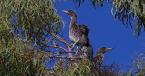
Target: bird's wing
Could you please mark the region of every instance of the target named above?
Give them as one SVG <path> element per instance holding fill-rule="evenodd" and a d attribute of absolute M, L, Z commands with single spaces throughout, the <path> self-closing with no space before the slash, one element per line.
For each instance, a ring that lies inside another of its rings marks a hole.
<path fill-rule="evenodd" d="M 89 31 L 88 27 L 87 26 L 83 24 L 83 25 L 78 26 L 80 27 L 80 31 L 84 34 L 88 35 Z"/>

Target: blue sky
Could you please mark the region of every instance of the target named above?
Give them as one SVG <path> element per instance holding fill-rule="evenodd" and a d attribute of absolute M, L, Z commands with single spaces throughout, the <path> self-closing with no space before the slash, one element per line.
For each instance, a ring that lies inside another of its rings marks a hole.
<path fill-rule="evenodd" d="M 58 14 L 60 15 L 64 22 L 64 26 L 62 34 L 67 40 L 68 38 L 68 28 L 70 19 L 69 16 L 62 12 L 62 10 L 66 10 L 71 9 L 75 11 L 77 13 L 78 17 L 78 24 L 85 24 L 89 27 L 90 31 L 89 35 L 90 41 L 93 46 L 94 51 L 94 55 L 96 54 L 96 50 L 100 47 L 104 46 L 113 48 L 114 49 L 105 55 L 104 64 L 113 64 L 111 63 L 119 64 L 119 65 L 123 70 L 127 70 L 129 69 L 131 64 L 137 53 L 143 52 L 145 49 L 145 35 L 143 32 L 139 38 L 138 36 L 138 38 L 133 35 L 133 29 L 129 28 L 125 28 L 121 22 L 116 19 L 112 16 L 110 11 L 111 7 L 111 5 L 107 5 L 106 3 L 104 7 L 98 7 L 95 9 L 93 8 L 89 2 L 85 2 L 80 8 L 76 8 L 73 2 L 64 2 L 61 0 L 56 0 L 55 7 L 57 11 Z"/>

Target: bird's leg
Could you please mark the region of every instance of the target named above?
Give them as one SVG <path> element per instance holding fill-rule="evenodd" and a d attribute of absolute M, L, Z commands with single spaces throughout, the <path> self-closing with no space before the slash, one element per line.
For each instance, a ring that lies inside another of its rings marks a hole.
<path fill-rule="evenodd" d="M 80 39 L 79 39 L 74 43 L 72 44 L 71 49 L 73 49 L 77 43 L 78 43 Z"/>
<path fill-rule="evenodd" d="M 77 55 L 79 51 L 79 47 L 76 47 L 76 53 L 75 54 Z"/>
<path fill-rule="evenodd" d="M 79 38 L 72 46 L 68 46 L 68 54 L 71 59 L 73 56 L 72 54 L 72 50 L 75 46 L 79 40 Z"/>

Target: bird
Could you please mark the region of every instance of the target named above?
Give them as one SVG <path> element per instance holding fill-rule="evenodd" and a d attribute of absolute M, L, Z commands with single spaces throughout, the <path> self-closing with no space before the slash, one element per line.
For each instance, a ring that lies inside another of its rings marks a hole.
<path fill-rule="evenodd" d="M 111 51 L 112 49 L 113 48 L 102 47 L 100 48 L 99 48 L 96 55 L 94 59 L 95 64 L 100 67 L 102 64 L 104 58 L 104 54 L 107 52 Z"/>
<path fill-rule="evenodd" d="M 78 41 L 77 44 L 79 44 L 81 46 L 85 46 L 89 45 L 88 33 L 89 31 L 88 27 L 85 25 L 84 24 L 82 25 L 77 24 L 77 17 L 76 13 L 72 10 L 67 10 L 69 11 L 63 10 L 63 12 L 64 12 L 70 16 L 71 18 L 70 24 L 69 27 L 69 36 L 70 40 L 72 40 L 74 42 Z"/>
<path fill-rule="evenodd" d="M 88 57 L 91 58 L 92 56 L 92 46 L 90 44 L 88 36 L 89 32 L 89 31 L 88 27 L 84 24 L 81 25 L 77 23 L 77 14 L 72 10 L 63 10 L 63 12 L 64 12 L 68 15 L 70 16 L 71 20 L 69 26 L 69 39 L 78 45 L 82 48 L 86 48 L 87 52 L 88 55 L 89 53 Z"/>

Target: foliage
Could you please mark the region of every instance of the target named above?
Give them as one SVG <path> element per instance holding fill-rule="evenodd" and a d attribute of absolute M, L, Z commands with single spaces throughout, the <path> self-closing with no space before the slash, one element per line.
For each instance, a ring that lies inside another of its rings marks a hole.
<path fill-rule="evenodd" d="M 36 76 L 45 75 L 49 72 L 48 71 L 42 63 L 43 62 L 43 58 L 45 57 L 42 57 L 46 55 L 44 54 L 40 56 L 40 53 L 35 53 L 36 50 L 31 50 L 33 49 L 28 48 L 28 44 L 25 43 L 19 40 L 15 41 L 13 41 L 11 46 L 8 47 L 10 48 L 5 47 L 0 49 L 0 76 Z"/>
<path fill-rule="evenodd" d="M 140 55 L 139 53 L 133 63 L 133 65 L 129 73 L 128 72 L 129 76 L 131 76 L 131 74 L 138 76 L 144 76 L 145 74 L 145 53 L 140 53 Z"/>
<path fill-rule="evenodd" d="M 78 60 L 77 63 L 67 61 L 68 65 L 67 70 L 63 65 L 65 64 L 64 61 L 59 60 L 57 64 L 53 70 L 48 70 L 44 65 L 45 61 L 48 61 L 51 57 L 51 53 L 47 52 L 41 51 L 48 47 L 65 49 L 54 43 L 58 40 L 53 39 L 54 37 L 61 41 L 62 42 L 66 43 L 63 39 L 54 34 L 59 33 L 62 27 L 62 23 L 61 18 L 57 15 L 56 11 L 53 6 L 53 0 L 0 0 L 0 52 L 0 76 L 46 76 L 50 75 L 63 76 L 91 76 L 89 75 L 96 76 L 94 75 L 103 76 L 122 76 L 122 74 L 113 67 L 112 66 L 108 68 L 104 67 L 99 67 L 95 65 L 92 61 L 86 60 Z M 143 23 L 144 19 L 144 7 L 142 8 L 140 7 L 140 3 L 137 3 L 138 1 L 133 0 L 132 5 L 130 5 L 129 1 L 119 0 L 114 0 L 113 5 L 113 10 L 116 9 L 113 13 L 115 17 L 122 21 L 124 22 L 122 23 L 128 23 L 131 18 L 136 17 L 137 17 L 137 21 L 138 25 L 137 30 L 138 34 L 141 29 L 141 26 L 145 24 Z M 94 7 L 98 6 L 102 6 L 105 0 L 91 0 Z M 79 6 L 86 0 L 72 0 L 75 1 Z M 144 74 L 144 69 L 141 68 L 138 73 L 140 75 Z M 52 37 L 52 44 L 54 44 L 54 46 L 49 46 L 49 38 L 51 39 Z M 66 50 L 70 49 L 70 48 L 68 44 L 70 43 L 65 44 L 69 47 L 64 50 Z M 50 49 L 47 49 L 47 51 L 50 51 Z M 139 64 L 142 66 L 143 63 Z M 39 49 L 37 48 L 42 47 Z M 145 2 L 140 2 L 143 3 Z"/>
<path fill-rule="evenodd" d="M 37 43 L 41 42 L 37 39 L 43 38 L 44 39 L 45 34 L 49 33 L 50 35 L 50 32 L 54 32 L 56 33 L 60 31 L 62 27 L 62 22 L 60 18 L 57 14 L 56 11 L 53 6 L 53 1 L 49 0 L 12 0 L 14 1 L 8 0 L 0 0 L 0 12 L 1 10 L 0 16 L 0 31 L 2 31 L 1 29 L 8 30 L 14 34 L 14 37 L 16 34 L 19 38 L 20 37 L 26 41 L 28 41 L 29 40 L 34 42 L 35 38 L 36 39 L 38 40 Z"/>
<path fill-rule="evenodd" d="M 90 2 L 94 7 L 99 6 L 103 6 L 103 3 L 107 0 L 90 0 Z M 82 3 L 83 4 L 86 0 L 64 0 L 67 1 L 71 1 L 75 2 L 78 7 L 80 7 Z"/>
<path fill-rule="evenodd" d="M 56 11 L 53 6 L 53 2 L 50 0 L 0 0 L 0 46 L 0 76 L 43 76 L 49 73 L 45 66 L 43 65 L 43 61 L 49 59 L 50 56 L 49 53 L 45 53 L 44 51 L 38 51 L 41 49 L 36 49 L 40 46 L 37 46 L 35 49 L 34 44 L 36 45 L 40 45 L 39 43 L 43 41 L 47 43 L 45 40 L 46 40 L 46 38 L 51 32 L 56 33 L 60 31 L 62 26 L 62 23 L 60 18 L 57 14 Z"/>
<path fill-rule="evenodd" d="M 66 68 L 62 67 L 62 63 L 60 64 L 59 62 L 58 64 L 51 72 L 52 75 L 61 76 L 125 76 L 125 74 L 118 71 L 117 71 L 116 67 L 113 67 L 116 65 L 110 66 L 102 66 L 102 67 L 98 69 L 97 67 L 93 67 L 95 66 L 94 63 L 90 62 L 92 61 L 86 60 L 79 60 L 79 63 L 71 63 L 73 62 L 68 63 L 70 67 L 66 67 L 69 69 L 65 70 L 64 69 Z"/>
<path fill-rule="evenodd" d="M 145 1 L 143 0 L 126 0 L 128 1 L 124 0 L 114 0 L 113 5 L 115 6 L 112 8 L 115 8 L 115 14 L 114 12 L 115 17 L 116 17 L 122 21 L 123 22 L 127 21 L 128 22 L 131 24 L 131 21 L 136 21 L 135 33 L 138 35 L 140 35 L 140 33 L 142 29 L 142 26 L 144 29 L 145 25 L 145 21 L 144 23 L 145 17 L 145 9 L 144 11 L 145 7 L 144 8 L 145 4 Z"/>

